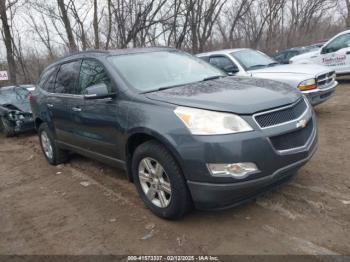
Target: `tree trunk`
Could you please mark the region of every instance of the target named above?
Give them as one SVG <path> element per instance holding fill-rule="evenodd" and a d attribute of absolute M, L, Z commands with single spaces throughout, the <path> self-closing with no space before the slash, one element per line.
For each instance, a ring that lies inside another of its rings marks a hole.
<path fill-rule="evenodd" d="M 345 0 L 346 2 L 347 10 L 346 25 L 346 29 L 349 29 L 350 27 L 350 0 Z"/>
<path fill-rule="evenodd" d="M 110 41 L 111 39 L 112 22 L 112 15 L 111 4 L 111 0 L 107 0 L 108 4 L 107 3 L 108 9 L 108 29 L 106 42 L 105 49 L 108 50 Z"/>
<path fill-rule="evenodd" d="M 57 0 L 58 5 L 61 13 L 61 18 L 64 24 L 68 40 L 69 46 L 69 50 L 70 52 L 74 52 L 78 50 L 77 46 L 75 42 L 71 26 L 67 11 L 66 7 L 65 6 L 64 0 Z"/>
<path fill-rule="evenodd" d="M 99 49 L 99 40 L 98 23 L 98 13 L 97 15 L 98 11 L 97 0 L 94 0 L 94 9 L 93 24 L 95 39 L 95 49 Z"/>
<path fill-rule="evenodd" d="M 14 54 L 12 46 L 12 37 L 10 27 L 8 23 L 8 20 L 6 10 L 6 0 L 0 0 L 0 18 L 2 22 L 4 35 L 4 41 L 6 49 L 9 74 L 9 80 L 11 84 L 17 84 L 17 80 L 16 75 L 17 77 L 16 65 L 14 57 Z"/>

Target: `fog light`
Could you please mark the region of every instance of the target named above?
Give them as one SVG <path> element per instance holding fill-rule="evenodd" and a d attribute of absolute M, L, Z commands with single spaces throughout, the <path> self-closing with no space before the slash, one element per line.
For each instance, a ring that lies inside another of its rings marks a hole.
<path fill-rule="evenodd" d="M 250 162 L 241 162 L 243 163 L 222 164 L 207 164 L 209 170 L 213 176 L 219 176 L 217 177 L 224 176 L 231 176 L 235 178 L 244 178 L 253 173 L 255 173 L 259 171 L 259 170 L 255 164 Z"/>

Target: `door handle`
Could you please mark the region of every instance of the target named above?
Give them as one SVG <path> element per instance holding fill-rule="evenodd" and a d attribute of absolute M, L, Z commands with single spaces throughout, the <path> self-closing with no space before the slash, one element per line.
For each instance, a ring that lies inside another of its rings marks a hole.
<path fill-rule="evenodd" d="M 75 112 L 80 112 L 83 110 L 79 107 L 74 107 L 71 109 Z"/>
<path fill-rule="evenodd" d="M 49 103 L 48 102 L 47 107 L 52 108 L 54 107 L 54 105 Z"/>

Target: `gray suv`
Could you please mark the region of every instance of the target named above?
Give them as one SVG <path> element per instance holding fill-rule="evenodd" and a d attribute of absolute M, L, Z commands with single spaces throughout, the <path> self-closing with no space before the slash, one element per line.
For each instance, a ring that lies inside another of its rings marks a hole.
<path fill-rule="evenodd" d="M 180 218 L 194 206 L 200 209 L 218 209 L 230 207 L 254 198 L 260 193 L 276 186 L 290 179 L 302 165 L 310 159 L 316 148 L 317 129 L 313 111 L 307 99 L 298 91 L 285 84 L 269 80 L 241 77 L 231 77 L 202 60 L 183 52 L 168 48 L 153 48 L 110 51 L 84 52 L 68 56 L 49 66 L 43 73 L 37 87 L 32 95 L 31 105 L 43 152 L 49 163 L 55 165 L 67 161 L 70 152 L 75 152 L 125 169 L 130 181 L 134 182 L 142 200 L 158 216 L 170 219 Z"/>

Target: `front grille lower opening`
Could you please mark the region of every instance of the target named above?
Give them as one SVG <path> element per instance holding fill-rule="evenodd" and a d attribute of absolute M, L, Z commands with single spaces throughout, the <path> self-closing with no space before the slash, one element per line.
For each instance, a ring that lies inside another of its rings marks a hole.
<path fill-rule="evenodd" d="M 312 134 L 313 128 L 313 122 L 311 118 L 305 127 L 306 128 L 299 129 L 292 132 L 272 137 L 270 137 L 270 140 L 275 149 L 279 151 L 287 150 L 299 147 L 305 146 L 305 145 L 309 139 Z"/>

